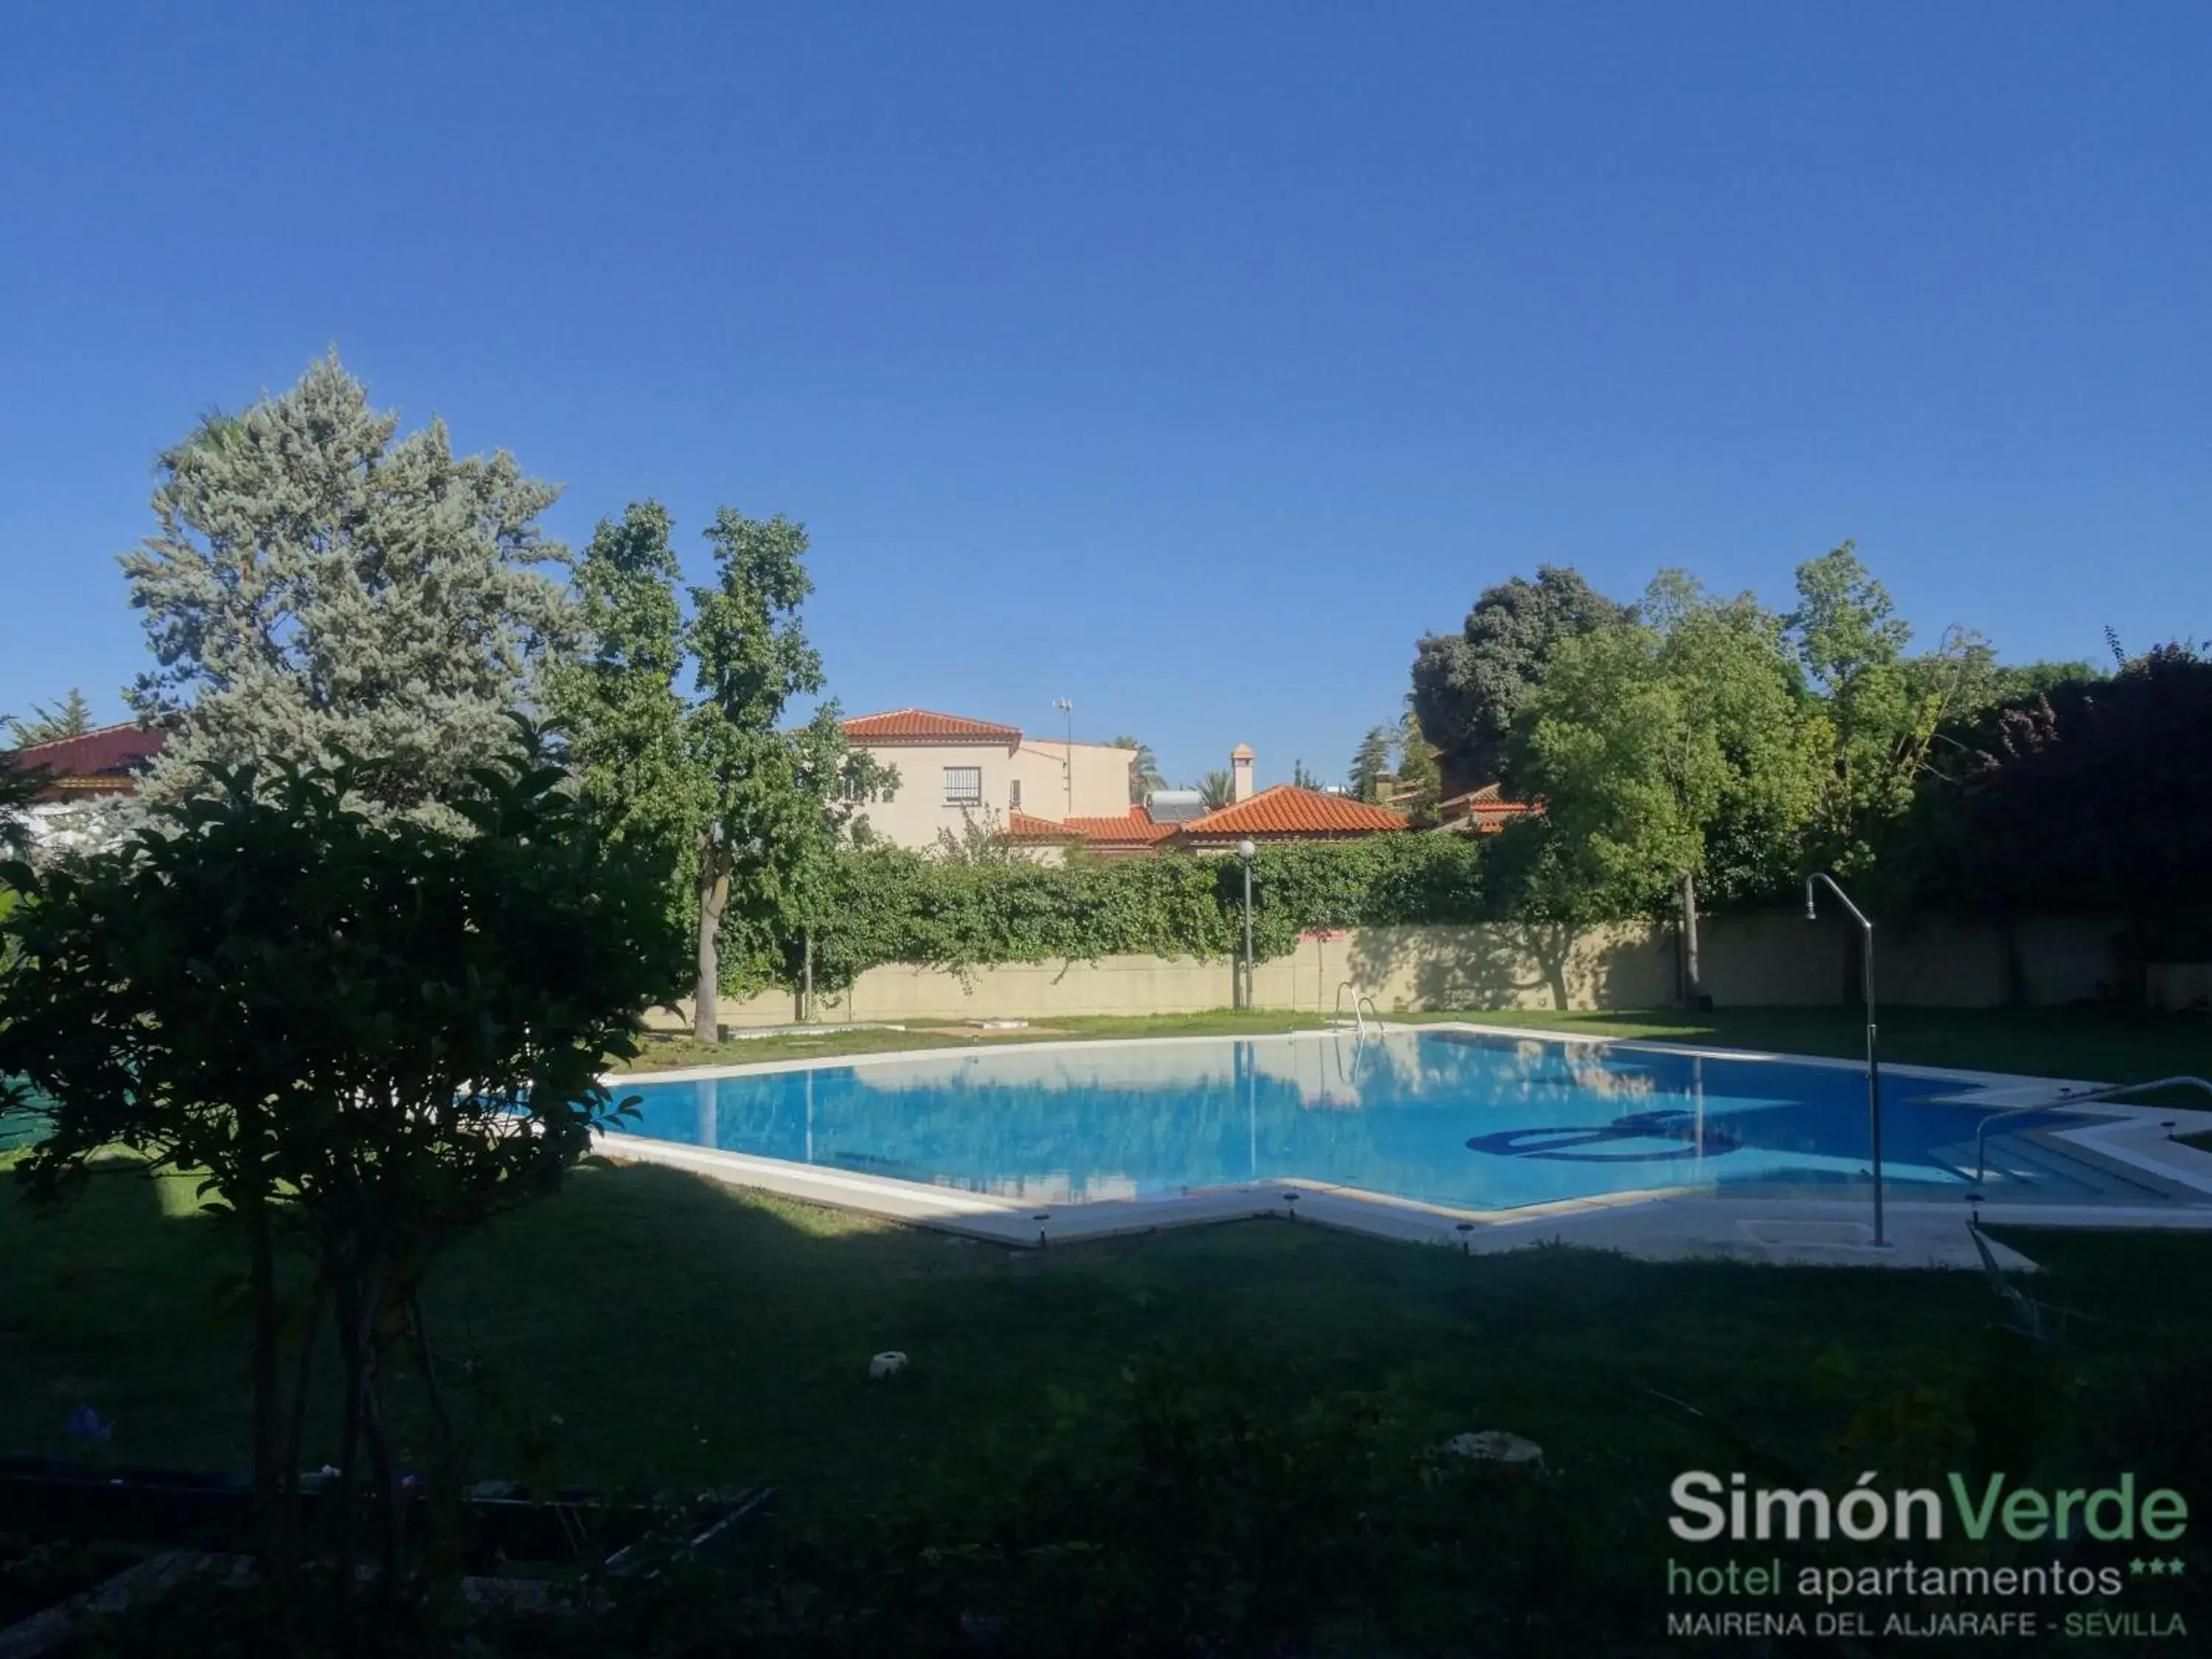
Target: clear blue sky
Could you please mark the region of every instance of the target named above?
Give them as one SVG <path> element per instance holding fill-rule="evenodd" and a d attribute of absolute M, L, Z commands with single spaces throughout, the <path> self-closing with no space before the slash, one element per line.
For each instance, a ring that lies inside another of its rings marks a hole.
<path fill-rule="evenodd" d="M 112 556 L 147 532 L 151 454 L 204 411 L 284 386 L 333 342 L 377 399 L 568 486 L 552 526 L 574 543 L 632 498 L 667 501 L 686 542 L 718 503 L 804 519 L 815 538 L 813 631 L 848 710 L 917 704 L 1054 730 L 1054 697 L 1074 699 L 1079 736 L 1144 735 L 1181 781 L 1249 742 L 1269 782 L 1298 758 L 1338 777 L 1362 728 L 1396 713 L 1416 636 L 1455 626 L 1481 587 L 1548 560 L 1628 597 L 1662 563 L 1784 604 L 1794 564 L 1852 536 L 1923 633 L 1977 624 L 2010 657 L 2095 655 L 2108 622 L 2131 644 L 2206 631 L 2212 454 L 2212 7 L 2040 5 L 801 4 L 573 7 L 45 5 L 12 14 L 0 88 L 0 711 L 82 684 L 109 719 L 144 653 Z"/>

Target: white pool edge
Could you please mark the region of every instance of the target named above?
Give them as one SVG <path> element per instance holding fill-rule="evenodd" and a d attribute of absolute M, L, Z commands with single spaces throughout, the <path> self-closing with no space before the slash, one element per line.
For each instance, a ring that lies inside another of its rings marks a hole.
<path fill-rule="evenodd" d="M 1007 1245 L 1034 1248 L 1267 1216 L 1384 1239 L 1482 1254 L 1560 1243 L 1662 1261 L 1711 1257 L 1801 1264 L 1978 1267 L 1965 1202 L 1887 1198 L 1887 1248 L 1835 1242 L 1759 1242 L 1778 1223 L 1834 1228 L 1866 1222 L 1869 1200 L 1734 1197 L 1695 1188 L 1656 1188 L 1559 1200 L 1498 1212 L 1469 1211 L 1301 1178 L 1219 1186 L 1171 1195 L 1054 1206 L 930 1183 L 840 1170 L 614 1132 L 599 1136 L 598 1152 L 612 1159 L 677 1167 L 715 1181 Z M 2212 1133 L 2212 1112 L 2070 1101 L 2066 1097 L 2106 1086 L 2091 1081 L 1899 1064 L 1884 1071 L 1971 1085 L 1975 1102 L 2002 1110 L 2044 1105 L 2102 1121 L 2053 1133 L 2087 1151 L 2208 1197 L 2205 1205 L 2137 1206 L 2010 1203 L 1987 1207 L 1991 1224 L 2031 1227 L 2212 1230 L 2212 1157 L 2169 1137 Z M 1863 1071 L 1863 1061 L 1535 1030 L 1486 1022 L 1383 1024 L 1392 1031 L 1454 1031 L 1715 1058 Z M 605 1082 L 617 1093 L 626 1085 L 896 1063 L 990 1051 L 981 1045 L 747 1063 L 609 1076 Z M 1298 1041 L 1347 1035 L 1325 1028 L 1282 1033 L 1141 1038 L 1081 1038 L 993 1046 L 1029 1052 L 1068 1051 L 1127 1044 Z M 2003 1266 L 2033 1265 L 1991 1241 Z"/>

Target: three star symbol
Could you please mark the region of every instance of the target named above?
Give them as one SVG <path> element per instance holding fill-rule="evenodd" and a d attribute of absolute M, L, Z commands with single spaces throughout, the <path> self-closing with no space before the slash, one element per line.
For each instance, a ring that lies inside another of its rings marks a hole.
<path fill-rule="evenodd" d="M 2178 1576 L 2185 1572 L 2185 1562 L 2179 1557 L 2168 1559 L 2134 1559 L 2130 1564 L 2130 1573 L 2134 1576 Z"/>

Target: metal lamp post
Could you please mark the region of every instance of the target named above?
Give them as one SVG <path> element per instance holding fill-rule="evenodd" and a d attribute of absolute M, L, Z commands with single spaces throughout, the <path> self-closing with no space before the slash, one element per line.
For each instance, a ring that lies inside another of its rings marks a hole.
<path fill-rule="evenodd" d="M 1254 1001 L 1253 971 L 1252 866 L 1256 849 L 1253 842 L 1247 837 L 1240 842 L 1237 850 L 1243 866 L 1243 1007 L 1249 1012 Z"/>
<path fill-rule="evenodd" d="M 1073 819 L 1073 701 L 1064 697 L 1054 700 L 1054 707 L 1066 716 L 1066 743 L 1064 751 L 1064 779 L 1066 799 L 1066 817 Z"/>
<path fill-rule="evenodd" d="M 1857 923 L 1863 931 L 1863 989 L 1866 1015 L 1867 1086 L 1874 1211 L 1874 1243 L 1878 1247 L 1885 1245 L 1884 1210 L 1875 991 L 1874 975 L 1874 925 L 1832 877 L 1826 872 L 1815 872 L 1806 877 L 1806 914 L 1808 921 L 1816 921 L 1815 884 L 1825 884 Z"/>

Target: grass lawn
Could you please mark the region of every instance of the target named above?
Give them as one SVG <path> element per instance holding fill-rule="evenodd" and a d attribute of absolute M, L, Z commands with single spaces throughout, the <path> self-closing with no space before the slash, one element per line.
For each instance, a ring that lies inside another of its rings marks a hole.
<path fill-rule="evenodd" d="M 1505 1427 L 1542 1443 L 1569 1475 L 1661 1504 L 1670 1472 L 1728 1458 L 1742 1438 L 1848 1481 L 1863 1465 L 1837 1446 L 1910 1428 L 1917 1388 L 1961 1398 L 1998 1300 L 1980 1274 L 1644 1263 L 1559 1248 L 1471 1259 L 1261 1221 L 1038 1253 L 1014 1252 L 719 1187 L 669 1170 L 592 1163 L 562 1195 L 503 1221 L 459 1252 L 437 1286 L 431 1315 L 448 1354 L 481 1362 L 489 1415 L 479 1460 L 487 1473 L 549 1472 L 564 1480 L 645 1489 L 775 1479 L 799 1514 L 860 1513 L 892 1496 L 951 1489 L 1042 1429 L 1057 1390 L 1097 1393 L 1138 1352 L 1223 1342 L 1267 1358 L 1313 1389 L 1380 1390 L 1424 1434 Z M 224 1303 L 238 1261 L 230 1239 L 194 1205 L 187 1182 L 117 1164 L 74 1208 L 47 1217 L 0 1205 L 0 1253 L 10 1287 L 0 1315 L 0 1451 L 66 1452 L 63 1420 L 81 1402 L 114 1422 L 113 1455 L 124 1462 L 237 1468 L 243 1456 L 242 1329 Z M 2072 1455 L 2087 1458 L 2100 1434 L 2154 1416 L 2147 1392 L 2212 1354 L 2212 1238 L 2051 1234 L 2013 1239 L 2048 1265 L 2036 1294 L 2081 1313 L 2064 1339 L 2083 1398 L 2103 1402 L 2063 1425 Z M 867 1357 L 888 1347 L 913 1355 L 911 1375 L 890 1387 L 865 1381 Z"/>

